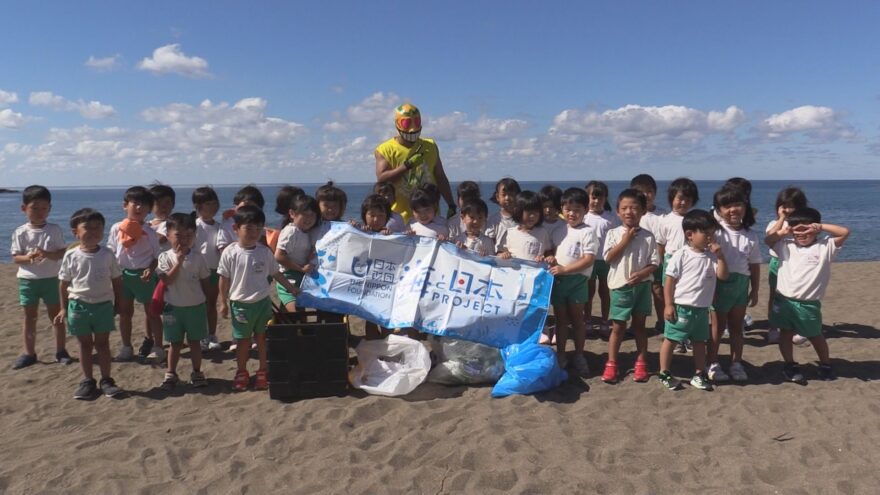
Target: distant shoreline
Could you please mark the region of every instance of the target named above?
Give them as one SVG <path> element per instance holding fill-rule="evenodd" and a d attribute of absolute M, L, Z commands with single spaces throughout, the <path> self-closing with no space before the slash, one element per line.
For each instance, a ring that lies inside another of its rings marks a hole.
<path fill-rule="evenodd" d="M 13 193 L 17 193 L 20 191 L 12 189 L 0 188 L 0 194 L 8 193 L 6 194 Z"/>

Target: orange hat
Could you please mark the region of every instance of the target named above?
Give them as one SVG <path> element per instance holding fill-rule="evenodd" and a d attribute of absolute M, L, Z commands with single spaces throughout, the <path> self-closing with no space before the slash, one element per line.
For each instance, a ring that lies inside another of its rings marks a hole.
<path fill-rule="evenodd" d="M 422 126 L 420 112 L 418 108 L 411 104 L 406 103 L 399 106 L 395 109 L 395 123 L 398 131 L 406 133 L 415 133 L 421 131 Z"/>

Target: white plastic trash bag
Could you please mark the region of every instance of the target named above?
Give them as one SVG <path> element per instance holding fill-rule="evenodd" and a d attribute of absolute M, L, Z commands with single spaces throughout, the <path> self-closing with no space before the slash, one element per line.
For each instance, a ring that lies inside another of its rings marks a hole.
<path fill-rule="evenodd" d="M 387 396 L 399 396 L 408 394 L 425 381 L 431 367 L 431 359 L 427 349 L 420 341 L 393 334 L 382 340 L 364 340 L 357 346 L 358 364 L 350 373 L 350 380 L 352 385 L 371 394 Z"/>

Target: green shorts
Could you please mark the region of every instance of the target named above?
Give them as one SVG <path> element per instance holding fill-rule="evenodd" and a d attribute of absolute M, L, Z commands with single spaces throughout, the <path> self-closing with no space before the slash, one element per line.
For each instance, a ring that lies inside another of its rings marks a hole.
<path fill-rule="evenodd" d="M 295 302 L 297 298 L 284 288 L 284 286 L 276 282 L 276 289 L 280 302 L 284 305 Z M 284 277 L 293 285 L 296 287 L 300 287 L 305 273 L 294 270 L 285 270 L 283 273 Z"/>
<path fill-rule="evenodd" d="M 817 300 L 796 300 L 785 297 L 777 293 L 773 301 L 769 322 L 772 327 L 784 330 L 791 330 L 802 336 L 810 338 L 821 335 L 822 325 L 821 302 Z"/>
<path fill-rule="evenodd" d="M 593 265 L 593 269 L 590 277 L 590 281 L 596 280 L 597 278 L 601 278 L 606 281 L 610 268 L 609 264 L 604 260 L 595 260 Z"/>
<path fill-rule="evenodd" d="M 144 304 L 149 304 L 156 286 L 158 279 L 155 272 L 148 282 L 141 281 L 141 275 L 145 269 L 124 269 L 122 277 L 123 286 L 122 291 L 122 298 L 130 300 L 135 300 L 139 303 Z"/>
<path fill-rule="evenodd" d="M 166 304 L 162 317 L 163 325 L 163 329 L 165 340 L 170 343 L 179 343 L 185 341 L 198 341 L 206 338 L 208 333 L 207 326 L 207 314 L 206 305 L 203 303 L 195 306 L 174 306 L 170 304 Z"/>
<path fill-rule="evenodd" d="M 18 278 L 19 298 L 20 306 L 38 306 L 41 298 L 46 305 L 57 305 L 60 303 L 59 286 L 59 280 L 56 276 L 51 278 L 35 279 Z"/>
<path fill-rule="evenodd" d="M 551 304 L 554 306 L 560 306 L 570 304 L 585 304 L 588 299 L 588 293 L 587 286 L 588 278 L 584 275 L 575 274 L 571 275 L 563 275 L 555 278 L 551 294 Z"/>
<path fill-rule="evenodd" d="M 69 335 L 74 336 L 82 336 L 101 333 L 109 333 L 115 329 L 114 312 L 114 304 L 110 301 L 98 303 L 88 303 L 73 299 L 69 299 L 67 313 L 67 330 Z"/>
<path fill-rule="evenodd" d="M 775 292 L 777 284 L 778 271 L 779 267 L 779 262 L 777 257 L 771 257 L 769 262 L 768 273 L 768 280 L 771 291 Z"/>
<path fill-rule="evenodd" d="M 255 333 L 265 333 L 267 325 L 272 317 L 272 307 L 270 297 L 251 303 L 236 301 L 231 301 L 232 330 L 233 338 L 237 339 L 250 338 Z"/>
<path fill-rule="evenodd" d="M 665 338 L 671 341 L 680 342 L 687 339 L 692 341 L 703 342 L 707 341 L 710 335 L 709 312 L 708 308 L 700 308 L 682 305 L 675 305 L 677 318 L 676 323 L 665 322 L 664 334 Z"/>
<path fill-rule="evenodd" d="M 748 303 L 748 299 L 750 280 L 750 276 L 745 275 L 738 273 L 730 273 L 727 280 L 717 280 L 712 310 L 718 312 L 725 313 L 729 312 L 732 308 L 739 306 L 746 306 Z"/>
<path fill-rule="evenodd" d="M 652 300 L 651 284 L 648 280 L 632 286 L 627 285 L 623 287 L 611 290 L 610 319 L 614 321 L 626 321 L 630 319 L 633 313 L 647 316 L 651 314 Z"/>
<path fill-rule="evenodd" d="M 662 262 L 660 266 L 661 270 L 661 275 L 660 277 L 661 285 L 665 286 L 666 275 L 665 271 L 672 254 L 668 253 L 665 253 Z"/>
<path fill-rule="evenodd" d="M 208 279 L 208 283 L 213 287 L 218 287 L 219 283 L 219 276 L 217 272 L 217 269 L 210 269 L 210 273 Z"/>

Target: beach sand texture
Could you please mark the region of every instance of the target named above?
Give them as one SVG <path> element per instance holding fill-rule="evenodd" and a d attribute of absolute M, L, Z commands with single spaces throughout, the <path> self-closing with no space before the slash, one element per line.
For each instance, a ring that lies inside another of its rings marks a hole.
<path fill-rule="evenodd" d="M 50 362 L 54 352 L 48 320 L 41 316 L 37 345 L 40 364 L 15 372 L 9 368 L 20 351 L 20 313 L 13 265 L 0 266 L 2 352 L 0 482 L 1 493 L 353 493 L 774 493 L 797 494 L 878 493 L 880 472 L 874 464 L 880 442 L 880 320 L 876 290 L 880 263 L 837 263 L 823 312 L 838 381 L 812 381 L 805 387 L 781 382 L 781 359 L 776 347 L 765 345 L 766 281 L 761 287 L 761 304 L 749 310 L 762 330 L 747 332 L 745 356 L 751 379 L 746 385 L 721 385 L 712 393 L 689 388 L 675 393 L 663 389 L 655 377 L 643 385 L 628 379 L 611 387 L 598 379 L 608 344 L 594 339 L 587 342 L 589 362 L 595 376 L 585 381 L 573 378 L 557 390 L 532 396 L 490 399 L 490 387 L 450 387 L 426 384 L 404 398 L 382 398 L 353 391 L 350 396 L 285 403 L 272 401 L 266 392 L 231 393 L 234 362 L 230 353 L 210 354 L 205 369 L 211 386 L 196 391 L 183 384 L 170 394 L 158 390 L 164 369 L 137 363 L 113 364 L 113 376 L 130 394 L 121 400 L 101 397 L 91 403 L 71 399 L 82 374 L 77 364 L 66 367 Z M 681 377 L 691 376 L 692 358 L 677 356 L 673 371 Z M 631 368 L 635 349 L 632 339 L 622 345 L 621 368 Z M 650 338 L 651 370 L 656 373 L 660 337 Z M 809 347 L 795 349 L 800 363 L 815 363 L 815 352 Z M 184 358 L 178 370 L 182 379 L 189 378 L 190 365 Z M 142 317 L 136 317 L 135 344 L 142 338 Z M 229 340 L 229 322 L 222 322 L 220 337 Z M 68 349 L 77 357 L 79 348 L 71 338 Z M 815 377 L 815 365 L 806 365 L 807 378 Z M 118 345 L 118 333 L 110 337 L 114 354 Z"/>

